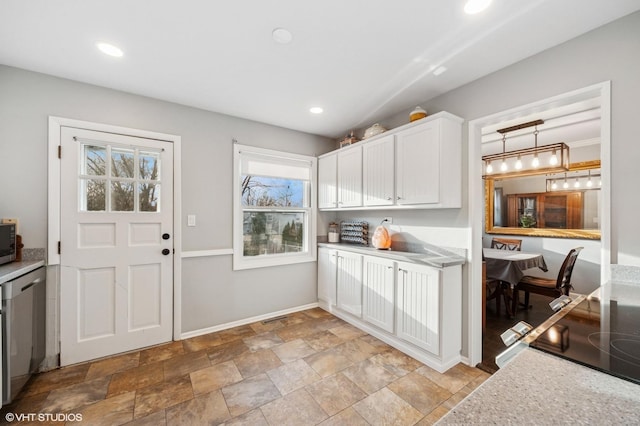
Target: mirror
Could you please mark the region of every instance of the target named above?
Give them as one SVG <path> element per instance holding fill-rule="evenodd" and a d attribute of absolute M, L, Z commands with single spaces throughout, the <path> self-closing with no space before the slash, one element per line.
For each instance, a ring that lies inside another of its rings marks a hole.
<path fill-rule="evenodd" d="M 502 178 L 498 176 L 485 179 L 485 232 L 489 234 L 523 235 L 530 236 L 593 239 L 600 239 L 600 160 L 592 160 L 584 162 L 571 164 L 569 172 L 552 174 L 531 174 L 527 176 Z"/>

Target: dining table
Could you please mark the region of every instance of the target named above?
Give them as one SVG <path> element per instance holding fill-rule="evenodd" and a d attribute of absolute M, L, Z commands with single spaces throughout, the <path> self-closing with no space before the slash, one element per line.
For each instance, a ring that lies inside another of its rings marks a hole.
<path fill-rule="evenodd" d="M 537 268 L 547 273 L 548 269 L 542 253 L 487 248 L 483 248 L 483 259 L 485 263 L 487 281 L 496 280 L 509 285 L 505 287 L 505 296 L 510 299 L 513 289 L 529 269 Z M 507 314 L 513 318 L 509 301 L 506 301 Z"/>

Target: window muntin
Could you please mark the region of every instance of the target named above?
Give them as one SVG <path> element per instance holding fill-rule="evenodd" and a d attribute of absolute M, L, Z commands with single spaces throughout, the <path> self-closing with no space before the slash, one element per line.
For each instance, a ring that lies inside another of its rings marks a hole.
<path fill-rule="evenodd" d="M 315 158 L 248 147 L 237 146 L 236 155 L 236 177 L 235 202 L 234 265 L 235 269 L 293 263 L 314 260 L 316 247 L 310 243 L 315 239 L 315 217 L 312 193 L 313 181 L 315 174 Z"/>
<path fill-rule="evenodd" d="M 90 212 L 160 212 L 160 153 L 136 148 L 128 148 L 109 145 L 100 145 L 93 143 L 82 143 L 81 148 L 82 159 L 79 178 L 79 206 L 81 211 Z"/>

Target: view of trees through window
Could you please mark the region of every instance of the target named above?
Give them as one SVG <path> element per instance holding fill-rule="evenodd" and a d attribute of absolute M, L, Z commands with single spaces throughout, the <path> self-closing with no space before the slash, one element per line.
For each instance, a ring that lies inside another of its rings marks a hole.
<path fill-rule="evenodd" d="M 245 256 L 256 256 L 261 255 L 299 252 L 304 250 L 304 225 L 306 212 L 304 208 L 308 207 L 308 202 L 305 198 L 305 190 L 308 182 L 301 180 L 288 179 L 247 175 L 243 175 L 241 179 L 241 190 L 243 214 L 243 252 Z"/>
<path fill-rule="evenodd" d="M 103 146 L 94 146 L 84 145 L 84 160 L 81 181 L 81 189 L 83 196 L 84 211 L 135 211 L 136 189 L 137 191 L 138 211 L 147 212 L 157 212 L 160 194 L 159 173 L 159 155 L 155 153 L 136 152 L 132 149 L 111 149 L 111 159 L 110 176 L 107 176 L 107 148 Z M 110 190 L 110 208 L 107 210 L 107 190 Z M 136 176 L 136 156 L 138 165 L 138 173 Z"/>

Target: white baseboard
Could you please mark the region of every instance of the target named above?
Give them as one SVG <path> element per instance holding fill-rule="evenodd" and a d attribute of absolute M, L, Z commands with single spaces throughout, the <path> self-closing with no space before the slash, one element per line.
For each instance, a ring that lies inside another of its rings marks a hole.
<path fill-rule="evenodd" d="M 268 319 L 318 307 L 320 305 L 316 302 L 311 304 L 303 305 L 261 315 L 235 321 L 192 331 L 181 333 L 180 339 L 185 339 L 220 331 L 240 326 L 249 324 Z"/>

